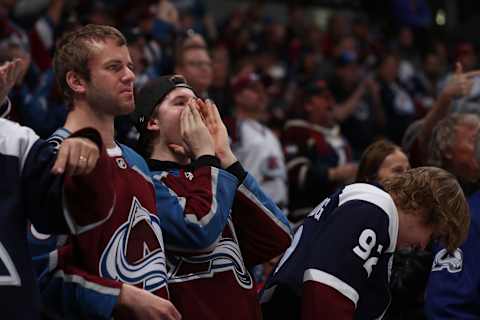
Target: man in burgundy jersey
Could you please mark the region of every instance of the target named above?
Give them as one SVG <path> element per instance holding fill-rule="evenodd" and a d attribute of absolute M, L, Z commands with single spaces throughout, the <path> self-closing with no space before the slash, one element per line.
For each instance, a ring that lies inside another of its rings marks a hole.
<path fill-rule="evenodd" d="M 48 308 L 59 312 L 64 316 L 84 318 L 98 318 L 179 319 L 180 315 L 168 300 L 165 259 L 162 234 L 156 206 L 155 191 L 145 161 L 132 150 L 114 141 L 114 117 L 132 112 L 134 107 L 133 84 L 135 76 L 132 70 L 132 63 L 124 36 L 112 26 L 88 25 L 67 34 L 59 40 L 54 57 L 54 65 L 57 79 L 71 109 L 63 129 L 59 129 L 51 138 L 52 143 L 59 143 L 72 132 L 90 125 L 100 131 L 106 150 L 107 160 L 99 170 L 94 189 L 73 185 L 65 195 L 68 205 L 66 214 L 72 237 L 70 243 L 49 255 L 57 258 L 49 260 L 48 271 L 56 269 L 43 287 L 43 296 Z M 84 201 L 86 192 L 90 201 Z"/>

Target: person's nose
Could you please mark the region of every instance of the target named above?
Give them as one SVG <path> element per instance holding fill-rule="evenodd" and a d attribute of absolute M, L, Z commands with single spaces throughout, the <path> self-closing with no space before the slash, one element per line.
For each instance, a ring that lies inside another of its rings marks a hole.
<path fill-rule="evenodd" d="M 122 77 L 122 81 L 127 82 L 133 82 L 135 79 L 135 74 L 130 68 L 126 67 L 125 66 L 125 71 Z"/>

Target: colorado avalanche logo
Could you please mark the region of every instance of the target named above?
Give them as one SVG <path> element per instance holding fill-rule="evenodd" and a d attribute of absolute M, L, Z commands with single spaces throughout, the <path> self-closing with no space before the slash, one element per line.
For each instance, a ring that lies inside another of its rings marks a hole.
<path fill-rule="evenodd" d="M 460 249 L 455 250 L 451 255 L 446 249 L 441 249 L 435 256 L 432 267 L 432 271 L 440 271 L 446 268 L 449 273 L 456 273 L 462 271 L 463 261 L 463 251 Z"/>
<path fill-rule="evenodd" d="M 105 249 L 100 260 L 99 266 L 100 276 L 135 285 L 141 284 L 145 290 L 152 292 L 157 290 L 166 285 L 166 273 L 165 256 L 162 247 L 163 241 L 158 217 L 149 213 L 146 209 L 142 207 L 138 199 L 134 197 L 130 210 L 128 221 L 118 228 L 112 237 Z"/>
<path fill-rule="evenodd" d="M 223 233 L 212 253 L 187 257 L 169 256 L 169 283 L 175 283 L 189 281 L 204 278 L 210 278 L 219 272 L 232 271 L 239 285 L 246 289 L 251 289 L 253 285 L 252 279 L 244 264 L 240 249 L 236 241 L 232 231 L 227 228 Z"/>

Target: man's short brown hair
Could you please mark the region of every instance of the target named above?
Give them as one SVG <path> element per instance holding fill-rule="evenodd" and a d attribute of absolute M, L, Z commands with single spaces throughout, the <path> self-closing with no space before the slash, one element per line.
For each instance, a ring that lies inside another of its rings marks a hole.
<path fill-rule="evenodd" d="M 433 236 L 440 241 L 451 252 L 460 246 L 467 237 L 470 220 L 468 204 L 461 187 L 455 177 L 450 173 L 440 168 L 432 167 L 418 167 L 420 168 L 411 169 L 400 175 L 389 178 L 385 180 L 384 185 L 385 189 L 392 197 L 397 207 L 405 213 L 417 212 L 420 211 L 423 216 L 425 224 L 433 227 Z"/>
<path fill-rule="evenodd" d="M 209 51 L 207 47 L 200 44 L 194 43 L 192 44 L 188 44 L 184 45 L 184 44 L 178 46 L 176 51 L 176 55 L 175 66 L 178 67 L 184 67 L 187 62 L 185 59 L 186 52 L 193 50 L 201 50 L 206 52 L 210 57 L 210 55 Z"/>
<path fill-rule="evenodd" d="M 60 39 L 57 44 L 53 62 L 57 81 L 65 97 L 66 101 L 70 106 L 73 101 L 73 92 L 67 83 L 66 76 L 69 71 L 73 71 L 88 82 L 90 79 L 89 60 L 94 52 L 92 43 L 97 42 L 104 42 L 108 39 L 113 39 L 120 47 L 127 44 L 125 38 L 120 31 L 113 27 L 104 25 L 99 25 L 89 24 L 64 35 Z"/>

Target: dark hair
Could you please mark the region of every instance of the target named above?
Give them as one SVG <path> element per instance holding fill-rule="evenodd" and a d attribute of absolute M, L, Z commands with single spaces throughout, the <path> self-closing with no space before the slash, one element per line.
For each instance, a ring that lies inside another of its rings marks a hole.
<path fill-rule="evenodd" d="M 156 134 L 147 129 L 147 124 L 150 118 L 158 116 L 159 106 L 167 95 L 176 88 L 187 88 L 193 91 L 193 88 L 190 87 L 183 76 L 179 75 L 165 75 L 149 81 L 136 93 L 135 100 L 135 108 L 134 112 L 130 114 L 130 118 L 140 134 L 139 140 L 137 146 L 137 151 L 143 156 L 147 158 L 151 155 L 153 148 L 152 143 L 156 136 Z"/>
<path fill-rule="evenodd" d="M 387 156 L 393 153 L 397 150 L 401 150 L 399 146 L 387 140 L 383 139 L 377 141 L 366 148 L 361 157 L 356 178 L 356 182 L 372 182 L 376 180 L 380 166 Z"/>
<path fill-rule="evenodd" d="M 73 103 L 73 93 L 66 80 L 66 76 L 69 71 L 73 71 L 88 82 L 90 79 L 89 60 L 94 52 L 94 47 L 90 44 L 93 42 L 104 42 L 108 39 L 113 39 L 119 46 L 123 46 L 127 43 L 125 38 L 120 31 L 113 27 L 104 25 L 99 25 L 89 24 L 67 33 L 61 37 L 57 44 L 54 56 L 53 63 L 57 81 L 65 97 L 67 104 Z"/>
<path fill-rule="evenodd" d="M 152 155 L 153 149 L 153 143 L 157 135 L 153 132 L 147 129 L 146 129 L 142 132 L 140 132 L 139 138 L 136 145 L 135 149 L 143 158 L 148 159 Z M 157 104 L 154 108 L 149 118 L 157 117 L 158 115 L 160 104 Z"/>

